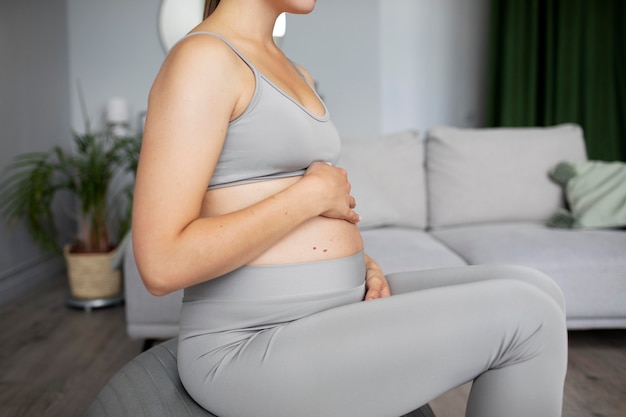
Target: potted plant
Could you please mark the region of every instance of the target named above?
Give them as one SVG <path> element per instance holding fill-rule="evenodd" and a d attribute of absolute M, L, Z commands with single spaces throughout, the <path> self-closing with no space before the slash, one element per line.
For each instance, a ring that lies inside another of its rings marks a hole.
<path fill-rule="evenodd" d="M 73 149 L 68 151 L 57 145 L 48 152 L 33 152 L 17 156 L 9 166 L 0 185 L 0 209 L 7 219 L 23 220 L 34 241 L 44 250 L 63 254 L 67 262 L 71 294 L 73 298 L 83 300 L 110 298 L 121 295 L 121 280 L 120 271 L 111 267 L 111 260 L 115 255 L 117 240 L 126 235 L 130 222 L 130 205 L 132 197 L 132 181 L 127 181 L 126 186 L 113 193 L 114 180 L 124 173 L 131 172 L 133 181 L 137 165 L 140 143 L 139 137 L 117 137 L 108 132 L 73 134 Z M 64 245 L 59 244 L 58 231 L 59 212 L 53 209 L 53 202 L 65 191 L 77 198 L 71 202 L 78 231 L 74 241 Z"/>

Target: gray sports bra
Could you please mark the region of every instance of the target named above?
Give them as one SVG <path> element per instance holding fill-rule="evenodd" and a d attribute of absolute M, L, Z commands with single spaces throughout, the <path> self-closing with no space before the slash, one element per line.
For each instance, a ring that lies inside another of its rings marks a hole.
<path fill-rule="evenodd" d="M 325 115 L 318 116 L 308 110 L 284 92 L 258 70 L 229 42 L 218 34 L 207 32 L 194 32 L 189 35 L 205 34 L 217 37 L 226 43 L 251 69 L 255 78 L 255 89 L 252 99 L 243 113 L 230 122 L 221 154 L 207 189 L 212 189 L 286 177 L 301 176 L 312 162 L 321 161 L 335 163 L 340 153 L 340 139 L 337 131 L 329 117 L 328 111 L 324 105 Z"/>

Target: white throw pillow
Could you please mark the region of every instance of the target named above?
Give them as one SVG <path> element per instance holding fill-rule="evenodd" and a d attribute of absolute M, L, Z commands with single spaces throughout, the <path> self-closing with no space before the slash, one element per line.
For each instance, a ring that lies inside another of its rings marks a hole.
<path fill-rule="evenodd" d="M 561 160 L 579 161 L 586 160 L 586 155 L 582 129 L 573 123 L 543 128 L 508 128 L 464 129 L 448 127 L 437 127 L 429 131 L 426 145 L 429 200 L 429 224 L 434 228 L 472 223 L 512 221 L 536 221 L 545 222 L 564 202 L 562 190 L 549 178 L 549 171 Z"/>
<path fill-rule="evenodd" d="M 342 151 L 337 165 L 346 169 L 348 173 L 348 178 L 352 186 L 352 193 L 357 202 L 356 211 L 363 217 L 358 227 L 365 229 L 386 226 L 406 226 L 424 229 L 426 225 L 425 183 L 423 162 L 424 158 L 423 141 L 417 131 L 406 131 L 400 133 L 369 137 L 342 138 Z"/>

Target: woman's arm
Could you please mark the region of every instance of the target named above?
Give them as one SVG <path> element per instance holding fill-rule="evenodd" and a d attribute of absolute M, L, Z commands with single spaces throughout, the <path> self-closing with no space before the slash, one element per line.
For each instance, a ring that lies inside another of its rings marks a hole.
<path fill-rule="evenodd" d="M 238 57 L 220 41 L 211 37 L 193 37 L 185 40 L 172 51 L 156 79 L 150 94 L 147 119 L 136 183 L 133 207 L 133 243 L 137 265 L 146 286 L 152 294 L 161 295 L 219 276 L 255 259 L 295 228 L 307 220 L 320 215 L 342 219 L 356 223 L 359 217 L 350 207 L 353 202 L 345 171 L 322 163 L 313 164 L 299 182 L 283 191 L 250 207 L 219 217 L 199 218 L 204 194 L 220 154 L 230 119 L 244 108 L 254 87 L 254 79 L 248 68 L 241 64 Z"/>

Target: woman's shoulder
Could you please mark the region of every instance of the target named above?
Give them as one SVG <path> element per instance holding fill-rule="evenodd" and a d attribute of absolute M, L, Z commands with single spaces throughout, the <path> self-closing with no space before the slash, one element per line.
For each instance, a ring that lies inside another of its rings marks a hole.
<path fill-rule="evenodd" d="M 182 61 L 186 63 L 193 63 L 201 65 L 203 64 L 215 67 L 218 62 L 220 66 L 232 64 L 233 65 L 238 62 L 238 58 L 230 45 L 221 38 L 208 32 L 191 32 L 174 45 L 168 54 L 166 61 Z"/>
<path fill-rule="evenodd" d="M 175 45 L 170 51 L 157 75 L 150 91 L 149 101 L 159 100 L 163 102 L 179 102 L 188 107 L 192 103 L 200 108 L 204 108 L 214 102 L 220 103 L 221 108 L 227 109 L 236 105 L 244 91 L 242 80 L 244 79 L 246 67 L 228 45 L 218 38 L 211 36 L 194 35 L 185 37 Z"/>
<path fill-rule="evenodd" d="M 229 46 L 218 37 L 201 34 L 193 35 L 189 34 L 172 47 L 163 63 L 153 87 L 157 88 L 163 85 L 171 85 L 182 92 L 190 88 L 200 93 L 202 89 L 219 88 L 228 85 L 232 85 L 231 91 L 239 91 L 236 86 L 244 75 L 241 61 Z"/>

